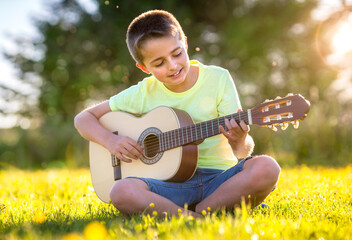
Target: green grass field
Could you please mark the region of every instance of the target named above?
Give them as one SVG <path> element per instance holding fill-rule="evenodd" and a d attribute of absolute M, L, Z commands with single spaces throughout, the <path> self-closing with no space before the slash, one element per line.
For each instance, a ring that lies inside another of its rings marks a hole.
<path fill-rule="evenodd" d="M 271 208 L 249 210 L 245 208 L 237 209 L 233 212 L 220 212 L 197 219 L 187 216 L 163 218 L 148 215 L 124 217 L 110 205 L 102 203 L 96 196 L 91 185 L 89 170 L 56 170 L 36 171 L 6 170 L 0 171 L 0 239 L 154 239 L 253 239 L 352 239 L 352 166 L 337 169 L 320 167 L 316 168 L 299 167 L 291 169 L 283 169 L 277 189 L 265 201 Z"/>

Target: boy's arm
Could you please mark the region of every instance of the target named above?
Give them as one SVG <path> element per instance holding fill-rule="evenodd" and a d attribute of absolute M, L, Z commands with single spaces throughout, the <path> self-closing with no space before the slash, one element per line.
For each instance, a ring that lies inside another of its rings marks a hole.
<path fill-rule="evenodd" d="M 116 135 L 105 129 L 99 122 L 99 118 L 106 113 L 111 111 L 108 100 L 97 105 L 87 109 L 83 111 L 76 116 L 74 120 L 74 124 L 76 128 L 82 137 L 89 141 L 95 142 L 103 146 L 109 150 L 113 154 L 118 158 L 126 162 L 131 162 L 131 159 L 136 159 L 140 158 L 143 148 L 137 144 L 138 143 L 129 137 Z"/>
<path fill-rule="evenodd" d="M 254 142 L 252 138 L 248 133 L 250 129 L 248 125 L 243 121 L 242 120 L 239 124 L 235 121 L 237 120 L 231 119 L 232 120 L 225 119 L 225 124 L 228 130 L 229 131 L 225 131 L 225 129 L 221 126 L 220 125 L 220 130 L 227 139 L 233 151 L 237 158 L 244 158 L 252 154 L 254 147 Z"/>

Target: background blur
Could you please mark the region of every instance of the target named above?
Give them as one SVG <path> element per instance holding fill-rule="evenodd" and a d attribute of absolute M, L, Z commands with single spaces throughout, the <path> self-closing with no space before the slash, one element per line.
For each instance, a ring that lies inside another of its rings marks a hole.
<path fill-rule="evenodd" d="M 311 101 L 311 110 L 298 129 L 289 128 L 285 131 L 273 132 L 269 129 L 252 126 L 251 133 L 256 143 L 255 154 L 269 154 L 275 157 L 282 166 L 287 167 L 301 164 L 340 166 L 352 163 L 352 23 L 352 1 L 342 0 L 205 0 L 151 0 L 137 1 L 125 0 L 115 1 L 73 0 L 31 1 L 17 0 L 0 4 L 1 26 L 10 30 L 1 32 L 0 45 L 2 53 L 0 79 L 0 168 L 30 168 L 67 167 L 74 168 L 88 166 L 88 142 L 81 138 L 73 126 L 73 117 L 86 107 L 106 99 L 147 76 L 136 68 L 125 44 L 125 32 L 131 20 L 142 12 L 153 9 L 164 9 L 173 13 L 180 22 L 188 38 L 190 58 L 199 60 L 206 64 L 214 64 L 227 68 L 231 72 L 242 100 L 243 108 L 250 108 L 267 98 L 271 99 L 291 93 L 300 93 Z M 30 19 L 26 23 L 34 31 L 13 31 L 22 17 L 29 12 Z M 11 71 L 5 70 L 10 65 Z"/>

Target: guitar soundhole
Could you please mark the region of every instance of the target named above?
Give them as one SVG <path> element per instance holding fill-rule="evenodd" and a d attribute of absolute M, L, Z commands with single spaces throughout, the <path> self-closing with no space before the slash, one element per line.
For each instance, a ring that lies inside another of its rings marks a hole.
<path fill-rule="evenodd" d="M 158 152 L 159 146 L 159 141 L 157 136 L 153 134 L 149 134 L 144 140 L 144 151 L 145 157 L 150 158 L 152 158 L 156 156 Z"/>
<path fill-rule="evenodd" d="M 159 141 L 158 136 L 162 133 L 160 129 L 153 127 L 151 127 L 144 130 L 139 137 L 138 141 L 137 142 L 144 147 L 144 152 L 140 159 L 144 164 L 151 165 L 156 163 L 162 158 L 163 154 L 164 153 L 159 151 Z"/>

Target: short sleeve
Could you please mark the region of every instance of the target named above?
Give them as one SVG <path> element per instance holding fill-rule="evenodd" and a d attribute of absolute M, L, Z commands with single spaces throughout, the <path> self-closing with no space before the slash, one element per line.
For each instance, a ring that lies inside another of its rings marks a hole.
<path fill-rule="evenodd" d="M 225 116 L 237 112 L 239 108 L 240 109 L 242 108 L 241 105 L 236 87 L 232 78 L 229 72 L 227 70 L 222 76 L 221 80 L 222 88 L 218 97 L 218 108 L 219 116 Z"/>
<path fill-rule="evenodd" d="M 140 85 L 134 85 L 113 96 L 109 99 L 109 105 L 111 110 L 114 111 L 123 111 L 133 113 L 135 113 L 139 111 L 138 106 L 142 105 L 141 104 L 140 102 L 139 104 L 140 98 L 136 96 L 140 96 L 139 92 L 141 91 L 140 89 Z"/>

